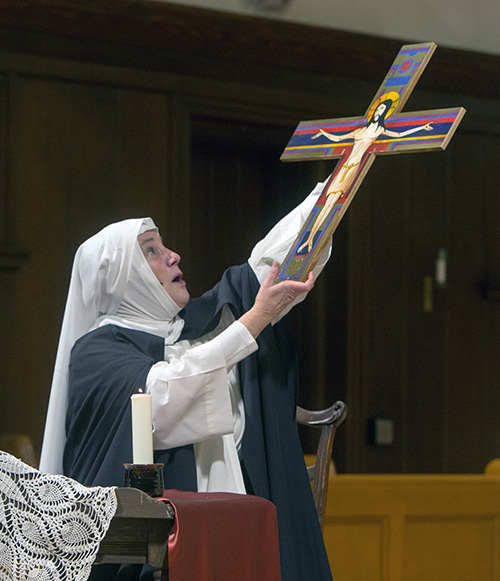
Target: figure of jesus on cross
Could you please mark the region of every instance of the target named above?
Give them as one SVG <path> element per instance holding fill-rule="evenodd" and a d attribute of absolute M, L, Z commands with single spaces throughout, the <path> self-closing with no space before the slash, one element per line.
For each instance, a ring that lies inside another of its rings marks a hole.
<path fill-rule="evenodd" d="M 400 95 L 394 91 L 384 95 L 375 102 L 370 111 L 367 124 L 361 127 L 342 135 L 336 135 L 321 129 L 311 139 L 315 139 L 322 135 L 334 142 L 338 142 L 353 139 L 352 149 L 348 157 L 341 165 L 333 180 L 329 183 L 326 193 L 326 200 L 322 209 L 316 218 L 308 238 L 304 244 L 299 247 L 299 254 L 306 248 L 308 253 L 312 250 L 314 238 L 325 219 L 334 207 L 336 201 L 348 192 L 349 188 L 356 178 L 363 158 L 368 149 L 372 146 L 379 136 L 401 138 L 422 131 L 431 131 L 433 126 L 429 123 L 400 132 L 388 130 L 385 125 L 384 121 L 398 105 Z"/>
<path fill-rule="evenodd" d="M 435 43 L 403 46 L 363 118 L 357 118 L 303 122 L 299 125 L 282 155 L 283 161 L 297 161 L 340 157 L 341 161 L 326 182 L 320 197 L 281 267 L 278 280 L 291 279 L 304 280 L 315 265 L 326 243 L 336 228 L 376 155 L 417 151 L 444 150 L 465 112 L 463 108 L 406 114 L 399 113 L 435 49 Z"/>

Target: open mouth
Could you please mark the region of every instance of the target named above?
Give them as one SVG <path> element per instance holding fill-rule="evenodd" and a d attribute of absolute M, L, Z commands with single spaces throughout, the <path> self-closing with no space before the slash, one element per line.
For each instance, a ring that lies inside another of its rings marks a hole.
<path fill-rule="evenodd" d="M 181 282 L 182 280 L 182 274 L 183 273 L 179 274 L 174 278 L 172 282 L 176 283 L 177 282 Z"/>

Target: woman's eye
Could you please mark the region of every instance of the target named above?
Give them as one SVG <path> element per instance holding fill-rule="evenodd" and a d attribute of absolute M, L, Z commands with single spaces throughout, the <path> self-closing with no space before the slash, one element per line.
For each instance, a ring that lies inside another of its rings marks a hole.
<path fill-rule="evenodd" d="M 151 247 L 146 250 L 146 256 L 156 256 L 157 253 L 155 249 Z"/>

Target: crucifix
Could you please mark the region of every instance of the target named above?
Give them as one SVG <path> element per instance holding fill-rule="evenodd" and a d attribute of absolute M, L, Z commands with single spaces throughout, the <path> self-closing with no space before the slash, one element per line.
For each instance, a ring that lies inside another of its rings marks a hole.
<path fill-rule="evenodd" d="M 345 118 L 300 122 L 281 156 L 282 161 L 298 161 L 340 158 L 334 171 L 327 179 L 322 192 L 282 265 L 277 280 L 293 279 L 303 281 L 316 264 L 325 246 L 337 227 L 376 156 L 381 155 L 445 149 L 465 113 L 463 107 L 408 113 L 400 113 L 436 47 L 433 42 L 402 47 L 363 117 Z"/>

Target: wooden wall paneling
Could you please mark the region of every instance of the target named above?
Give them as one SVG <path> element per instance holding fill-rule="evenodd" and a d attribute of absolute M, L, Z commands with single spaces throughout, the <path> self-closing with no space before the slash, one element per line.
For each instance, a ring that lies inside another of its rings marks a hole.
<path fill-rule="evenodd" d="M 365 471 L 367 438 L 366 421 L 370 414 L 368 397 L 371 374 L 369 364 L 369 352 L 371 324 L 370 307 L 370 288 L 366 278 L 371 262 L 371 247 L 367 240 L 371 225 L 371 205 L 364 202 L 371 192 L 372 178 L 370 173 L 363 182 L 363 187 L 352 201 L 347 215 L 348 225 L 347 320 L 347 402 L 349 409 L 349 422 L 345 422 L 347 457 L 346 471 L 354 473 Z"/>
<path fill-rule="evenodd" d="M 9 290 L 8 286 L 10 277 L 7 268 L 7 242 L 8 238 L 7 199 L 7 146 L 6 137 L 7 133 L 6 128 L 8 101 L 6 90 L 6 83 L 5 76 L 1 74 L 0 79 L 0 317 L 3 322 L 8 314 L 7 307 L 9 294 Z M 4 370 L 8 355 L 9 343 L 6 331 L 7 326 L 5 323 L 0 326 L 0 340 L 5 347 L 0 354 L 0 370 Z M 4 393 L 0 386 L 0 408 L 7 403 L 4 400 Z"/>
<path fill-rule="evenodd" d="M 355 208 L 350 217 L 352 251 L 357 255 L 349 261 L 352 283 L 350 287 L 351 315 L 349 324 L 351 371 L 348 393 L 358 411 L 353 445 L 359 447 L 357 461 L 367 472 L 416 472 L 439 471 L 441 466 L 441 431 L 443 376 L 442 370 L 443 306 L 434 288 L 434 307 L 431 313 L 423 313 L 423 276 L 434 278 L 434 261 L 437 249 L 444 244 L 446 213 L 446 166 L 439 154 L 421 154 L 405 158 L 400 157 L 382 158 L 372 168 L 357 196 Z M 392 418 L 395 429 L 395 440 L 393 446 L 383 447 L 367 443 L 366 425 L 369 418 Z M 356 471 L 355 457 L 350 457 L 353 464 L 351 470 Z"/>
<path fill-rule="evenodd" d="M 167 153 L 166 165 L 168 169 L 167 178 L 167 190 L 166 194 L 167 206 L 164 220 L 165 228 L 164 232 L 165 240 L 169 242 L 171 248 L 180 253 L 182 261 L 182 267 L 183 271 L 186 264 L 190 264 L 192 256 L 196 254 L 197 250 L 191 248 L 189 243 L 193 226 L 191 218 L 192 205 L 191 186 L 191 115 L 189 109 L 186 105 L 184 96 L 177 91 L 169 92 L 166 141 Z"/>
<path fill-rule="evenodd" d="M 65 110 L 66 101 L 65 88 L 61 84 L 17 76 L 11 78 L 11 107 L 9 125 L 9 215 L 13 238 L 29 252 L 29 258 L 15 274 L 11 298 L 12 324 L 9 330 L 13 356 L 8 361 L 12 410 L 11 430 L 29 434 L 37 443 L 44 425 L 44 413 L 52 371 L 67 281 L 60 276 L 65 271 L 63 256 L 71 241 L 68 237 L 65 191 L 66 179 L 64 172 L 66 158 L 64 149 L 65 119 L 60 113 Z"/>
<path fill-rule="evenodd" d="M 69 98 L 69 124 L 72 129 L 68 137 L 68 147 L 72 154 L 68 168 L 70 179 L 68 194 L 72 199 L 70 207 L 75 214 L 74 225 L 82 224 L 83 228 L 75 227 L 79 237 L 78 244 L 103 226 L 113 221 L 134 217 L 152 216 L 162 231 L 166 231 L 171 215 L 171 162 L 169 156 L 172 148 L 170 139 L 172 120 L 170 96 L 167 92 L 146 90 L 127 86 L 103 85 L 98 83 L 73 83 Z"/>
<path fill-rule="evenodd" d="M 321 172 L 314 163 L 287 170 L 272 159 L 275 144 L 302 119 L 352 115 L 363 110 L 402 43 L 343 33 L 145 1 L 138 3 L 115 0 L 103 11 L 84 3 L 70 5 L 64 0 L 25 0 L 3 3 L 0 18 L 0 48 L 0 70 L 13 76 L 8 118 L 7 207 L 10 240 L 28 252 L 29 261 L 14 260 L 20 267 L 11 280 L 12 363 L 4 358 L 16 391 L 27 388 L 26 411 L 17 396 L 12 406 L 13 416 L 40 438 L 44 414 L 33 415 L 33 407 L 45 408 L 71 259 L 77 244 L 109 220 L 150 210 L 172 247 L 182 252 L 184 264 L 212 276 L 210 244 L 199 252 L 197 191 L 207 188 L 197 168 L 210 169 L 222 185 L 238 181 L 245 213 L 236 204 L 234 225 L 249 210 L 253 228 L 265 227 L 274 210 L 284 214 L 296 191 L 310 189 L 312 176 Z M 494 136 L 498 134 L 498 83 L 484 83 L 484 79 L 498 77 L 500 58 L 438 49 L 421 87 L 412 102 L 412 109 L 465 105 L 469 111 L 449 150 L 430 162 L 403 162 L 408 187 L 392 212 L 377 205 L 380 179 L 365 182 L 335 237 L 333 259 L 301 314 L 305 357 L 315 362 L 305 373 L 316 389 L 306 396 L 319 404 L 339 377 L 351 411 L 339 438 L 345 433 L 347 471 L 408 469 L 479 470 L 498 437 L 498 421 L 486 402 L 497 402 L 496 305 L 476 295 L 495 263 L 497 223 L 493 217 L 498 180 Z M 443 232 L 438 214 L 443 205 L 439 162 L 443 159 L 450 216 L 446 238 L 450 260 L 449 288 L 434 293 L 435 311 L 427 318 L 421 315 L 423 273 L 428 271 Z M 374 414 L 395 415 L 397 441 L 391 449 L 373 450 L 366 446 L 366 419 Z M 199 138 L 200 118 L 215 120 L 215 132 L 207 143 L 214 158 L 192 168 L 190 140 Z M 243 131 L 227 151 L 213 136 L 231 125 Z M 226 220 L 228 186 L 215 196 L 218 219 Z M 383 181 L 392 184 L 393 158 L 377 170 Z M 471 205 L 471 194 L 484 179 L 491 189 Z M 456 439 L 454 432 L 466 409 L 471 421 Z M 382 232 L 397 230 L 405 242 L 400 248 Z M 25 364 L 25 336 L 33 337 L 33 357 Z M 259 189 L 259 208 L 247 210 L 246 204 Z M 426 202 L 425 218 L 416 218 L 421 194 Z M 421 436 L 419 422 L 423 417 L 430 428 Z M 234 262 L 222 252 L 215 259 Z M 233 246 L 246 243 L 241 235 Z M 213 236 L 225 239 L 216 227 Z M 42 393 L 33 391 L 42 382 Z"/>
<path fill-rule="evenodd" d="M 0 243 L 7 244 L 9 236 L 8 205 L 7 189 L 8 187 L 8 149 L 7 145 L 8 133 L 8 110 L 9 104 L 8 81 L 7 75 L 0 73 L 0 142 L 1 146 L 0 155 Z"/>
<path fill-rule="evenodd" d="M 260 238 L 259 217 L 261 213 L 262 173 L 262 153 L 258 151 L 250 151 L 244 147 L 215 145 L 206 142 L 193 147 L 193 179 L 191 193 L 193 203 L 191 217 L 193 224 L 191 245 L 201 247 L 198 256 L 192 257 L 194 268 L 188 266 L 195 279 L 193 286 L 197 294 L 209 288 L 218 281 L 221 274 L 229 265 L 243 263 L 248 257 L 253 245 Z"/>
<path fill-rule="evenodd" d="M 14 410 L 15 402 L 19 396 L 15 393 L 10 363 L 13 357 L 12 329 L 14 324 L 13 304 L 15 295 L 15 281 L 16 271 L 24 266 L 29 254 L 27 250 L 20 245 L 15 235 L 15 228 L 10 215 L 10 210 L 15 202 L 10 196 L 11 154 L 10 141 L 11 133 L 10 129 L 12 100 L 10 94 L 10 83 L 8 74 L 0 74 L 0 81 L 0 343 L 1 347 L 0 352 L 0 408 L 3 420 L 0 431 L 4 432 L 16 430 L 16 426 Z"/>
<path fill-rule="evenodd" d="M 485 457 L 485 441 L 489 436 L 485 422 L 483 402 L 488 396 L 486 391 L 488 370 L 485 342 L 487 323 L 487 312 L 481 289 L 485 268 L 485 180 L 473 169 L 483 167 L 489 145 L 487 136 L 478 134 L 462 133 L 454 144 L 457 154 L 452 160 L 452 188 L 450 202 L 451 209 L 448 304 L 445 353 L 447 370 L 446 395 L 446 429 L 448 436 L 444 469 L 448 472 L 480 472 L 490 458 Z"/>
<path fill-rule="evenodd" d="M 409 210 L 407 252 L 405 263 L 408 276 L 408 285 L 406 327 L 406 357 L 407 363 L 404 420 L 406 424 L 406 435 L 404 461 L 400 469 L 403 472 L 432 473 L 440 471 L 442 467 L 443 445 L 442 425 L 445 384 L 443 365 L 444 323 L 447 303 L 444 289 L 437 288 L 435 278 L 435 262 L 440 248 L 447 248 L 447 223 L 449 219 L 448 199 L 451 194 L 447 181 L 448 169 L 454 154 L 452 146 L 445 152 L 435 152 L 413 156 L 406 188 Z"/>
<path fill-rule="evenodd" d="M 229 265 L 245 261 L 254 245 L 281 216 L 292 207 L 293 201 L 290 196 L 297 197 L 297 191 L 283 193 L 283 181 L 286 177 L 286 169 L 279 160 L 280 150 L 275 134 L 280 130 L 278 123 L 274 127 L 266 126 L 265 122 L 245 118 L 244 112 L 239 112 L 239 118 L 213 118 L 210 113 L 201 114 L 197 112 L 193 120 L 192 134 L 193 138 L 192 198 L 195 203 L 193 210 L 194 222 L 197 230 L 192 232 L 197 241 L 201 232 L 209 242 L 204 253 L 216 253 L 213 259 L 218 267 L 214 273 L 213 264 L 203 265 L 200 258 L 195 259 L 198 265 L 197 271 L 204 273 L 205 284 L 212 284 L 217 281 L 221 271 Z M 285 205 L 282 200 L 288 196 L 288 208 L 280 215 L 279 210 Z"/>
<path fill-rule="evenodd" d="M 8 363 L 12 356 L 12 344 L 10 334 L 10 330 L 12 327 L 11 308 L 12 286 L 12 273 L 3 268 L 0 271 L 0 340 L 3 347 L 0 351 L 0 372 L 2 378 L 0 384 L 0 408 L 6 419 L 5 426 L 1 431 L 11 431 L 10 420 L 13 416 L 11 407 L 12 397 L 10 396 L 12 383 L 10 377 L 10 371 Z"/>
<path fill-rule="evenodd" d="M 327 77 L 365 78 L 379 84 L 403 40 L 382 38 L 319 27 L 312 27 L 266 18 L 233 14 L 152 0 L 109 0 L 105 5 L 67 0 L 3 0 L 0 18 L 1 40 L 16 50 L 45 55 L 62 54 L 64 58 L 101 62 L 158 70 L 166 67 L 173 71 L 176 66 L 182 72 L 190 58 L 199 62 L 200 77 L 206 74 L 209 60 L 229 66 L 235 76 L 242 62 L 248 63 L 256 71 L 273 71 L 271 78 L 281 81 L 283 72 L 295 71 L 299 75 L 310 72 Z M 483 79 L 495 79 L 498 75 L 500 60 L 498 56 L 454 50 L 440 47 L 433 59 L 433 63 L 422 79 L 423 86 L 437 90 L 460 92 L 465 86 L 470 95 L 498 97 L 500 93 L 499 83 L 485 83 Z"/>
<path fill-rule="evenodd" d="M 12 195 L 16 198 L 14 222 L 17 236 L 32 252 L 32 261 L 16 278 L 17 299 L 13 349 L 18 356 L 12 359 L 12 374 L 15 387 L 23 386 L 24 397 L 16 399 L 15 417 L 22 418 L 20 428 L 25 428 L 39 445 L 44 419 L 38 414 L 32 418 L 21 410 L 26 406 L 30 414 L 46 407 L 56 347 L 69 280 L 72 258 L 79 244 L 109 222 L 129 217 L 151 215 L 162 226 L 175 219 L 168 215 L 168 128 L 169 118 L 168 98 L 163 94 L 98 84 L 71 82 L 32 77 L 20 77 L 16 82 L 13 133 L 15 141 L 13 148 Z M 46 342 L 36 342 L 28 364 L 22 365 L 23 344 L 26 335 L 37 337 L 47 335 L 53 340 Z"/>
<path fill-rule="evenodd" d="M 488 372 L 486 377 L 487 395 L 482 401 L 487 429 L 486 448 L 486 458 L 493 458 L 498 457 L 500 448 L 500 424 L 498 411 L 500 406 L 500 300 L 487 300 L 488 290 L 500 289 L 500 165 L 498 161 L 500 157 L 500 139 L 498 133 L 490 135 L 487 156 L 484 161 L 484 166 L 490 168 L 485 180 L 484 227 L 484 236 L 486 247 L 483 295 L 486 301 L 485 305 L 486 331 L 484 338 L 485 362 Z"/>
<path fill-rule="evenodd" d="M 395 439 L 393 446 L 382 446 L 366 443 L 366 469 L 371 472 L 394 472 L 400 470 L 403 445 L 401 422 L 403 406 L 405 358 L 404 347 L 406 342 L 405 309 L 406 290 L 405 267 L 407 256 L 407 225 L 404 220 L 406 199 L 405 184 L 408 178 L 407 166 L 409 161 L 399 156 L 378 159 L 370 171 L 370 187 L 368 192 L 357 192 L 360 197 L 366 194 L 360 202 L 370 206 L 370 226 L 364 237 L 370 248 L 370 265 L 365 274 L 365 284 L 368 290 L 367 297 L 370 303 L 369 323 L 370 327 L 368 340 L 370 379 L 364 423 L 365 431 L 369 418 L 387 418 L 394 421 Z"/>
<path fill-rule="evenodd" d="M 2 347 L 0 351 L 0 409 L 5 418 L 12 418 L 11 403 L 12 399 L 9 395 L 11 384 L 10 377 L 8 373 L 8 362 L 12 355 L 12 345 L 9 331 L 12 326 L 12 314 L 11 307 L 12 293 L 13 271 L 17 264 L 14 245 L 9 231 L 8 208 L 8 133 L 7 129 L 8 115 L 8 83 L 5 75 L 0 75 L 0 82 L 0 343 Z"/>
<path fill-rule="evenodd" d="M 203 230 L 211 241 L 219 240 L 215 247 L 218 254 L 218 270 L 232 264 L 245 261 L 254 245 L 304 194 L 302 188 L 313 188 L 305 179 L 301 187 L 294 183 L 294 177 L 304 172 L 299 168 L 288 167 L 279 160 L 284 140 L 292 131 L 290 119 L 283 115 L 273 120 L 269 107 L 262 105 L 257 110 L 254 103 L 235 105 L 234 95 L 231 91 L 226 97 L 228 102 L 209 101 L 206 97 L 203 103 L 195 103 L 192 107 L 192 186 L 193 212 L 195 228 L 204 224 Z M 212 284 L 218 280 L 218 273 L 208 264 L 204 284 Z M 205 268 L 200 257 L 195 257 L 200 273 Z M 199 240 L 199 231 L 193 231 L 193 240 Z M 208 244 L 207 249 L 213 250 L 213 244 Z M 199 202 L 203 194 L 206 203 Z"/>
<path fill-rule="evenodd" d="M 464 292 L 475 297 L 467 313 L 458 314 L 457 304 L 449 306 L 455 292 L 462 297 L 462 291 L 450 281 L 446 289 L 433 289 L 434 308 L 431 314 L 422 313 L 423 276 L 433 274 L 437 248 L 448 247 L 451 264 L 463 243 L 471 246 L 472 280 L 480 280 L 481 249 L 485 248 L 479 215 L 486 210 L 479 196 L 469 214 L 463 201 L 459 209 L 455 200 L 470 196 L 471 178 L 461 179 L 473 167 L 486 167 L 479 159 L 489 151 L 483 139 L 473 140 L 467 148 L 460 141 L 488 128 L 484 120 L 485 111 L 474 101 L 471 106 L 475 119 L 458 132 L 446 153 L 411 157 L 404 182 L 406 207 L 399 207 L 395 216 L 377 214 L 379 207 L 361 205 L 363 189 L 381 183 L 377 173 L 381 171 L 379 165 L 375 165 L 350 209 L 349 294 L 349 379 L 350 423 L 346 427 L 348 431 L 348 471 L 387 470 L 418 472 L 451 470 L 448 454 L 460 454 L 461 470 L 468 472 L 481 471 L 488 458 L 484 451 L 484 440 L 489 441 L 489 431 L 497 432 L 492 420 L 488 429 L 480 428 L 484 414 L 484 392 L 477 402 L 463 381 L 468 375 L 473 386 L 492 369 L 481 355 L 485 339 L 480 321 L 484 316 L 478 303 L 477 284 L 471 281 L 471 272 L 463 276 Z M 380 256 L 389 256 L 398 250 L 377 247 L 383 239 L 374 233 L 379 218 L 381 228 L 389 228 L 400 219 L 407 229 L 402 267 L 406 271 L 401 300 L 406 302 L 404 309 L 397 314 L 397 307 L 390 308 L 383 301 L 384 278 L 390 265 L 380 262 Z M 397 401 L 404 406 L 396 424 L 396 437 L 403 438 L 402 465 L 397 462 L 397 450 L 377 450 L 366 447 L 365 421 L 383 401 L 397 410 Z M 399 319 L 404 330 L 403 345 L 392 354 L 384 353 L 384 345 L 389 351 L 394 343 L 369 341 L 378 325 L 389 326 Z M 475 357 L 466 357 L 468 368 L 465 376 L 455 369 L 463 364 L 455 361 L 462 338 L 455 331 L 457 325 L 469 326 L 469 341 L 474 341 Z M 385 373 L 392 371 L 393 375 L 400 375 L 404 400 L 390 389 L 385 394 L 380 383 Z M 466 416 L 468 409 L 474 421 L 458 437 L 454 434 L 459 413 Z M 472 439 L 474 430 L 479 433 L 463 455 L 459 451 L 464 439 Z M 491 240 L 496 240 L 493 226 L 488 229 Z M 466 152 L 468 147 L 476 148 L 471 158 Z M 495 106 L 489 110 L 495 124 Z M 366 272 L 372 272 L 372 280 L 368 280 Z M 396 399 L 389 404 L 387 397 Z"/>
<path fill-rule="evenodd" d="M 170 170 L 169 161 L 169 138 L 171 131 L 170 96 L 165 93 L 124 87 L 117 90 L 118 108 L 116 121 L 118 137 L 116 145 L 116 156 L 115 183 L 112 191 L 113 205 L 117 219 L 150 216 L 157 222 L 162 231 L 165 229 L 170 204 L 169 179 Z"/>
<path fill-rule="evenodd" d="M 63 84 L 67 87 L 66 119 L 67 131 L 65 137 L 66 156 L 64 168 L 67 175 L 66 190 L 68 224 L 73 234 L 73 245 L 75 249 L 85 239 L 110 222 L 110 219 L 116 211 L 118 177 L 118 167 L 120 163 L 120 104 L 121 90 L 116 87 L 75 81 Z"/>
<path fill-rule="evenodd" d="M 389 418 L 395 420 L 396 435 L 400 432 L 403 379 L 402 364 L 403 333 L 404 283 L 402 266 L 406 239 L 405 223 L 402 219 L 405 199 L 401 186 L 404 177 L 400 176 L 406 161 L 396 157 L 381 158 L 374 164 L 351 205 L 349 212 L 349 250 L 348 389 L 347 396 L 352 424 L 347 426 L 348 470 L 394 471 L 401 454 L 402 439 L 391 447 L 376 447 L 368 442 L 367 422 L 374 418 Z"/>

